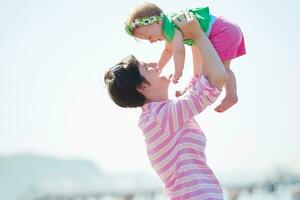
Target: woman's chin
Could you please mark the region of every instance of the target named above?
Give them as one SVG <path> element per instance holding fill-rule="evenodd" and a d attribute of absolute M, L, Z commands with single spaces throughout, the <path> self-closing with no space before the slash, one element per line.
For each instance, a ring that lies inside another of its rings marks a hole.
<path fill-rule="evenodd" d="M 171 79 L 166 77 L 167 76 L 160 76 L 160 78 L 166 81 L 170 82 Z"/>

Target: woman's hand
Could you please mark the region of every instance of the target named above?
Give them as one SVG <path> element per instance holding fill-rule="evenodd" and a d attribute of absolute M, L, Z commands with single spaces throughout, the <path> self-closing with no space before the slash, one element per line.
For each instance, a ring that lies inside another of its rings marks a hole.
<path fill-rule="evenodd" d="M 197 38 L 200 34 L 200 33 L 204 33 L 203 32 L 200 27 L 200 25 L 197 19 L 193 13 L 189 12 L 183 12 L 175 17 L 173 20 L 173 21 L 181 30 L 184 38 L 187 39 L 193 39 Z"/>

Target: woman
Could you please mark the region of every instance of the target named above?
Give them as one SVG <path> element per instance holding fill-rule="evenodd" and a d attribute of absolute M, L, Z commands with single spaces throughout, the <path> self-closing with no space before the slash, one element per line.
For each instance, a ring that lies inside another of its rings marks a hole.
<path fill-rule="evenodd" d="M 222 189 L 217 179 L 209 167 L 206 162 L 205 149 L 206 140 L 204 134 L 195 120 L 194 116 L 202 111 L 209 105 L 213 103 L 219 95 L 227 79 L 227 74 L 215 50 L 203 31 L 201 29 L 198 22 L 192 13 L 186 13 L 177 17 L 174 21 L 181 29 L 185 38 L 189 38 L 193 39 L 200 50 L 203 57 L 205 77 L 200 74 L 202 70 L 200 65 L 194 67 L 194 75 L 188 85 L 185 93 L 178 98 L 173 99 L 169 99 L 168 94 L 169 78 L 161 76 L 156 64 L 152 63 L 145 63 L 132 56 L 128 56 L 116 65 L 108 70 L 105 75 L 105 80 L 110 96 L 116 104 L 122 107 L 142 107 L 142 113 L 139 119 L 139 126 L 144 133 L 148 156 L 152 166 L 164 184 L 165 190 L 169 198 L 173 200 L 182 199 L 223 199 Z"/>

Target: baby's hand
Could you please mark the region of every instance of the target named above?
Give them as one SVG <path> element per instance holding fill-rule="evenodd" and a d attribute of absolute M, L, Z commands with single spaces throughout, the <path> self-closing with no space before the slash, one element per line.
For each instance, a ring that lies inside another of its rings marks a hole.
<path fill-rule="evenodd" d="M 160 71 L 162 71 L 163 67 L 162 67 L 157 64 L 157 65 L 156 69 Z"/>
<path fill-rule="evenodd" d="M 172 75 L 172 81 L 175 85 L 176 83 L 177 85 L 178 81 L 182 75 L 182 73 L 176 73 Z"/>
<path fill-rule="evenodd" d="M 187 90 L 189 88 L 187 87 L 183 90 L 179 90 L 178 92 L 178 89 L 175 93 L 175 96 L 178 97 L 182 96 Z"/>

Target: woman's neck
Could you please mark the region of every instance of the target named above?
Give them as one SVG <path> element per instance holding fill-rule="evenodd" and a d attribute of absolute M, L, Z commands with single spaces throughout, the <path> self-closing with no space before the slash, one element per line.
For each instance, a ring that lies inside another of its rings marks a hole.
<path fill-rule="evenodd" d="M 168 92 L 167 94 L 158 94 L 156 93 L 155 95 L 148 98 L 147 97 L 146 103 L 155 102 L 160 102 L 164 101 L 169 100 Z"/>

